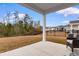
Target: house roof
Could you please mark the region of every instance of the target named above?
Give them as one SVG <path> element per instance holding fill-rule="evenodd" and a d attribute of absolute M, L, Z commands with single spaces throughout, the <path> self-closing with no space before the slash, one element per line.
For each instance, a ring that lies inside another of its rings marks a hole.
<path fill-rule="evenodd" d="M 70 21 L 70 23 L 79 23 L 79 20 L 73 20 L 75 21 Z"/>

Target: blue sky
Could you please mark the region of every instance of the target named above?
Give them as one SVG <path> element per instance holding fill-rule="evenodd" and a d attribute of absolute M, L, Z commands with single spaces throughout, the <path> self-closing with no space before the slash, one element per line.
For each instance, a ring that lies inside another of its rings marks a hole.
<path fill-rule="evenodd" d="M 11 11 L 17 10 L 21 13 L 26 13 L 33 18 L 33 20 L 37 21 L 40 20 L 42 26 L 42 15 L 38 13 L 27 8 L 21 5 L 14 3 L 10 3 L 6 4 L 4 3 L 0 3 L 0 11 L 1 9 L 0 14 L 0 21 L 8 11 L 9 11 L 13 12 Z M 47 18 L 46 22 L 46 26 L 53 26 L 64 25 L 68 23 L 67 21 L 76 20 L 79 16 L 79 14 L 76 14 L 70 15 L 65 18 L 63 14 L 55 13 L 57 12 L 53 12 L 49 14 L 48 13 L 46 20 Z M 75 6 L 74 7 L 79 9 L 79 5 Z"/>

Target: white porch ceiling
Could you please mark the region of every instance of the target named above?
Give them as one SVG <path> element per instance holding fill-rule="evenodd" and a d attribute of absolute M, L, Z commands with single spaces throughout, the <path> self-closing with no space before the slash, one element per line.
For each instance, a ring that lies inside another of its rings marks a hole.
<path fill-rule="evenodd" d="M 46 14 L 52 12 L 53 12 L 66 8 L 70 7 L 77 4 L 73 3 L 23 3 L 20 5 L 22 5 L 31 9 L 40 13 L 44 14 L 45 13 Z"/>

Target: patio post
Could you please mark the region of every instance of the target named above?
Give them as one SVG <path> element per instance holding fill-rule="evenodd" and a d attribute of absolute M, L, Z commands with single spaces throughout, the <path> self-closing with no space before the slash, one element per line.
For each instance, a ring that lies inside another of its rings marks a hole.
<path fill-rule="evenodd" d="M 46 14 L 43 14 L 43 41 L 42 39 L 43 42 L 46 41 L 46 28 L 45 30 L 46 26 Z"/>
<path fill-rule="evenodd" d="M 70 32 L 72 35 L 72 24 L 70 24 L 70 30 L 71 28 Z"/>
<path fill-rule="evenodd" d="M 79 23 L 78 25 L 78 31 L 79 29 Z"/>

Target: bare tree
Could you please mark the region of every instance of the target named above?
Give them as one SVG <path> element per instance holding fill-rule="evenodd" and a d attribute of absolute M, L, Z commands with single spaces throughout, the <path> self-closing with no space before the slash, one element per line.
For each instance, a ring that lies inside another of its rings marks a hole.
<path fill-rule="evenodd" d="M 19 18 L 18 13 L 19 13 L 16 9 L 14 13 L 13 13 L 15 17 L 15 23 L 19 22 Z"/>

